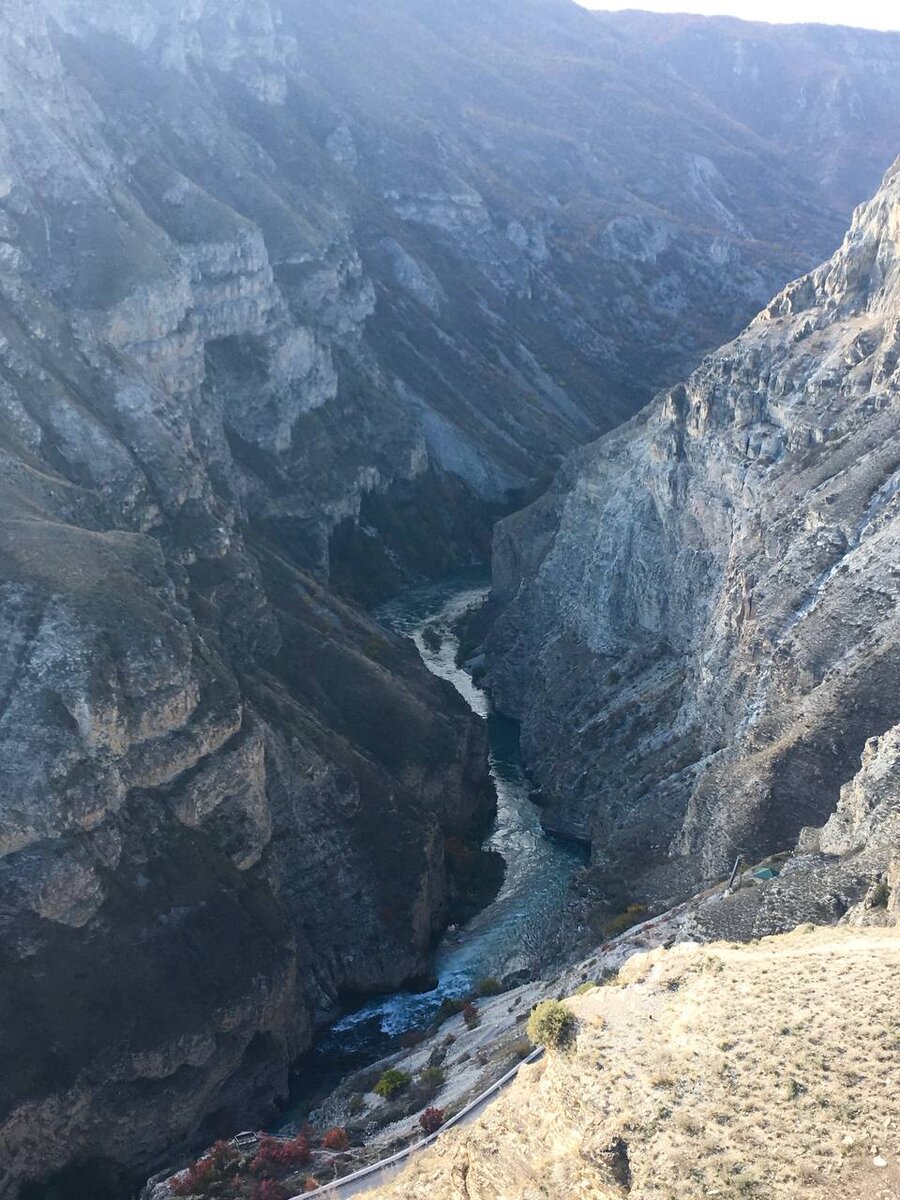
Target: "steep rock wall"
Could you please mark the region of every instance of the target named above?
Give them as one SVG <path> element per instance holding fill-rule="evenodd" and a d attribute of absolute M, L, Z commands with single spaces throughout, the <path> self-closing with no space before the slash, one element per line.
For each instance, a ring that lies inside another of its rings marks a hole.
<path fill-rule="evenodd" d="M 860 208 L 843 246 L 832 261 L 788 287 L 737 340 L 706 360 L 685 384 L 670 390 L 630 423 L 573 458 L 547 497 L 499 527 L 495 557 L 498 599 L 507 605 L 490 639 L 490 676 L 501 707 L 523 718 L 525 752 L 551 801 L 549 827 L 591 838 L 596 866 L 623 887 L 658 897 L 723 872 L 738 851 L 751 856 L 793 845 L 802 826 L 820 825 L 832 813 L 869 737 L 882 735 L 897 722 L 897 480 L 900 457 L 896 434 L 900 298 L 900 178 L 895 168 L 874 200 Z"/>

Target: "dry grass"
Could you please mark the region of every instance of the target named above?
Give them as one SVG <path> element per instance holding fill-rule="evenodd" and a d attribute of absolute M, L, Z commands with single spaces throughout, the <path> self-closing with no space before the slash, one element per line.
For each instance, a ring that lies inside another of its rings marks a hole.
<path fill-rule="evenodd" d="M 598 1200 L 629 1195 L 637 1200 L 708 1200 L 754 1196 L 799 1200 L 892 1200 L 900 1195 L 900 1014 L 895 993 L 900 971 L 900 932 L 882 929 L 806 929 L 750 945 L 683 946 L 633 957 L 624 967 L 617 983 L 569 1000 L 582 1025 L 575 1050 L 522 1072 L 524 1077 L 473 1126 L 448 1134 L 399 1181 L 376 1195 L 400 1200 Z M 607 1151 L 617 1137 L 627 1143 L 632 1189 L 626 1194 L 610 1173 Z M 887 1160 L 886 1168 L 873 1165 L 876 1154 Z"/>

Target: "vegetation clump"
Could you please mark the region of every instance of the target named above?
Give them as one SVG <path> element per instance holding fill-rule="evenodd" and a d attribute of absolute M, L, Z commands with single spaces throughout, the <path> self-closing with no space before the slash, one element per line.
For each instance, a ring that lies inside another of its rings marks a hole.
<path fill-rule="evenodd" d="M 302 1132 L 292 1139 L 282 1139 L 260 1133 L 257 1151 L 249 1162 L 245 1161 L 233 1142 L 220 1141 L 185 1171 L 176 1176 L 170 1186 L 175 1197 L 197 1197 L 203 1200 L 284 1200 L 291 1194 L 281 1181 L 311 1160 L 311 1152 L 308 1134 Z"/>
<path fill-rule="evenodd" d="M 258 1183 L 251 1194 L 251 1200 L 287 1200 L 290 1195 L 289 1191 L 283 1184 L 276 1180 L 272 1179 L 265 1179 Z"/>
<path fill-rule="evenodd" d="M 308 1163 L 311 1158 L 311 1152 L 308 1135 L 302 1132 L 288 1142 L 268 1135 L 261 1135 L 257 1152 L 250 1164 L 250 1170 L 254 1175 L 270 1176 L 279 1169 L 293 1169 Z"/>
<path fill-rule="evenodd" d="M 346 1129 L 342 1127 L 335 1127 L 326 1131 L 322 1139 L 322 1147 L 333 1152 L 344 1152 L 348 1150 L 350 1144 L 348 1135 Z"/>
<path fill-rule="evenodd" d="M 445 1082 L 445 1072 L 440 1066 L 429 1066 L 422 1069 L 419 1074 L 418 1079 L 419 1083 L 427 1090 L 432 1093 L 436 1092 Z"/>
<path fill-rule="evenodd" d="M 173 1194 L 180 1197 L 195 1196 L 207 1196 L 222 1188 L 225 1183 L 236 1175 L 239 1169 L 240 1157 L 236 1149 L 230 1142 L 218 1141 L 209 1152 L 176 1177 L 171 1186 Z"/>
<path fill-rule="evenodd" d="M 566 1045 L 574 1035 L 575 1017 L 566 1006 L 557 1000 L 548 999 L 537 1004 L 532 1011 L 527 1024 L 527 1035 L 534 1045 L 543 1045 L 549 1049 L 559 1049 Z"/>
<path fill-rule="evenodd" d="M 872 891 L 870 902 L 872 908 L 886 908 L 890 899 L 891 889 L 887 882 L 882 880 L 878 882 Z"/>
<path fill-rule="evenodd" d="M 500 980 L 491 976 L 483 979 L 477 984 L 476 993 L 480 998 L 486 998 L 500 994 L 503 990 L 503 986 Z"/>
<path fill-rule="evenodd" d="M 464 1021 L 468 1029 L 474 1029 L 480 1024 L 480 1013 L 478 1008 L 472 1001 L 466 1001 L 463 1007 L 462 1012 Z"/>
<path fill-rule="evenodd" d="M 436 1107 L 428 1107 L 419 1115 L 419 1123 L 426 1135 L 433 1135 L 444 1124 L 445 1115 L 444 1110 Z"/>
<path fill-rule="evenodd" d="M 603 933 L 606 938 L 615 938 L 642 921 L 648 911 L 645 906 L 638 904 L 630 904 L 624 912 L 618 914 L 605 923 L 603 927 Z"/>
<path fill-rule="evenodd" d="M 374 1092 L 385 1100 L 390 1100 L 406 1088 L 411 1081 L 411 1076 L 407 1072 L 393 1068 L 389 1068 L 383 1072 L 374 1088 Z"/>
<path fill-rule="evenodd" d="M 435 1024 L 440 1024 L 463 1011 L 465 1002 L 461 998 L 445 997 L 442 1001 L 435 1018 Z"/>

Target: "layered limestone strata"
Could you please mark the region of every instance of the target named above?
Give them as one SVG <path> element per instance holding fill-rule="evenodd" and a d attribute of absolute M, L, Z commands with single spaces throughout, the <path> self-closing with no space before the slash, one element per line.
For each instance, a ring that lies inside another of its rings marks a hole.
<path fill-rule="evenodd" d="M 396 0 L 369 14 L 354 5 L 164 3 L 86 4 L 81 0 L 12 1 L 0 37 L 3 244 L 8 261 L 70 314 L 84 339 L 101 338 L 182 399 L 203 454 L 218 461 L 218 484 L 317 572 L 329 574 L 359 596 L 389 591 L 414 572 L 439 570 L 487 552 L 489 516 L 548 472 L 564 453 L 620 420 L 741 325 L 779 285 L 832 249 L 848 217 L 847 202 L 789 165 L 780 142 L 698 96 L 697 83 L 644 61 L 643 41 L 567 3 L 465 5 L 457 14 Z M 883 88 L 868 88 L 855 107 L 882 132 L 857 153 L 846 136 L 843 175 L 859 192 L 891 158 L 890 71 Z M 896 39 L 886 35 L 853 59 L 854 82 L 900 56 Z M 800 70 L 794 57 L 773 70 L 772 92 L 790 94 Z M 819 144 L 821 130 L 801 118 L 790 145 Z"/>
<path fill-rule="evenodd" d="M 573 457 L 547 497 L 499 527 L 495 553 L 496 591 L 506 607 L 490 639 L 489 672 L 500 707 L 523 718 L 525 753 L 549 800 L 547 826 L 591 840 L 598 877 L 607 884 L 659 899 L 724 873 L 738 852 L 753 858 L 795 845 L 801 827 L 822 825 L 837 808 L 841 786 L 856 775 L 868 739 L 885 735 L 885 756 L 900 712 L 895 680 L 898 661 L 898 405 L 900 401 L 900 176 L 895 168 L 874 200 L 859 209 L 844 244 L 830 262 L 786 288 L 737 340 L 706 360 L 686 383 L 668 391 L 629 424 Z M 876 773 L 866 765 L 822 835 L 821 849 L 830 855 L 871 844 L 890 809 L 873 789 Z M 872 798 L 856 807 L 852 796 L 861 789 Z"/>

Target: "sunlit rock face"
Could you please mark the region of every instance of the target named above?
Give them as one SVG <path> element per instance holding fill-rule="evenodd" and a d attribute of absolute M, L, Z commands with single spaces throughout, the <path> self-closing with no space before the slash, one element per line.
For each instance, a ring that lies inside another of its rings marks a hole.
<path fill-rule="evenodd" d="M 405 649 L 335 593 L 371 599 L 417 576 L 486 554 L 492 513 L 547 474 L 563 454 L 623 417 L 739 326 L 773 290 L 828 251 L 844 223 L 830 196 L 786 167 L 783 154 L 665 74 L 638 68 L 622 37 L 569 4 L 359 4 L 232 0 L 7 0 L 0 23 L 0 1046 L 0 1193 L 71 1167 L 119 1193 L 170 1155 L 263 1118 L 286 1089 L 288 1066 L 341 995 L 395 987 L 422 969 L 432 936 L 452 912 L 456 884 L 444 860 L 447 836 L 474 839 L 489 814 L 481 730 Z"/>
<path fill-rule="evenodd" d="M 499 528 L 495 557 L 498 596 L 508 604 L 491 638 L 490 673 L 501 706 L 523 717 L 526 754 L 551 802 L 548 825 L 592 839 L 597 876 L 651 896 L 670 895 L 694 881 L 720 876 L 740 851 L 750 857 L 794 845 L 802 827 L 827 824 L 821 836 L 803 835 L 806 848 L 837 854 L 892 840 L 893 808 L 888 800 L 893 730 L 900 714 L 895 680 L 898 650 L 898 404 L 900 400 L 900 175 L 894 168 L 874 200 L 860 208 L 835 258 L 784 290 L 738 339 L 707 359 L 685 383 L 665 392 L 637 419 L 572 458 L 549 495 Z"/>

